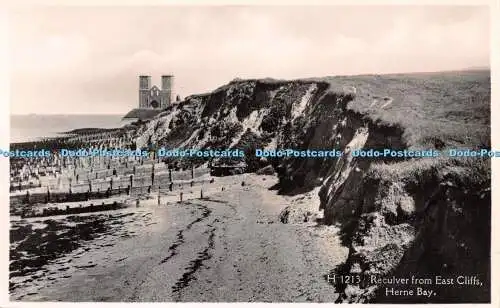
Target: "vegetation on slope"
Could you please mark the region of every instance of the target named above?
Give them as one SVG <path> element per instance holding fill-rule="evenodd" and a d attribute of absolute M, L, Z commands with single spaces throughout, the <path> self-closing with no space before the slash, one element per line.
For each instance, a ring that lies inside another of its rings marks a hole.
<path fill-rule="evenodd" d="M 397 125 L 405 129 L 404 138 L 409 147 L 420 147 L 433 146 L 437 143 L 443 146 L 473 146 L 490 145 L 490 70 L 485 70 L 467 71 L 381 75 L 322 77 L 318 80 L 329 82 L 332 88 L 340 90 L 346 85 L 356 87 L 356 99 L 349 103 L 348 109 L 361 113 L 380 125 Z M 380 107 L 391 101 L 386 107 Z"/>

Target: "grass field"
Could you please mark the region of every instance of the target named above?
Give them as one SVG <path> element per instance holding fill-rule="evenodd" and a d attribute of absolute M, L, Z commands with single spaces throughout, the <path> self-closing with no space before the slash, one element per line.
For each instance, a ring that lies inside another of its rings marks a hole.
<path fill-rule="evenodd" d="M 486 70 L 466 71 L 380 75 L 370 75 L 326 77 L 318 80 L 329 82 L 334 89 L 342 90 L 347 84 L 356 88 L 356 99 L 348 104 L 348 108 L 364 114 L 378 123 L 386 125 L 397 125 L 403 127 L 405 131 L 404 139 L 410 147 L 419 148 L 439 144 L 443 147 L 481 147 L 490 145 L 490 71 Z"/>

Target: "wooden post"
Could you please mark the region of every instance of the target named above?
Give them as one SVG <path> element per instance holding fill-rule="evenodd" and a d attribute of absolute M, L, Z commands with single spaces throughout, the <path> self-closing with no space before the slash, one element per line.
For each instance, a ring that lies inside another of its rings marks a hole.
<path fill-rule="evenodd" d="M 155 173 L 154 175 L 155 170 L 155 166 L 153 162 L 151 176 L 151 185 L 154 185 Z"/>

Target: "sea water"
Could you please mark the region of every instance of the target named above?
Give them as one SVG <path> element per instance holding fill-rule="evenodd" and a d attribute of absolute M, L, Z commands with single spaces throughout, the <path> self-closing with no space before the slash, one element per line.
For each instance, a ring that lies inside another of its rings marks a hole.
<path fill-rule="evenodd" d="M 123 115 L 119 114 L 90 115 L 88 114 L 66 115 L 50 115 L 31 114 L 27 115 L 11 115 L 10 120 L 10 143 L 33 141 L 46 137 L 56 137 L 63 133 L 74 129 L 85 128 L 114 128 L 121 127 L 129 122 L 122 120 Z"/>

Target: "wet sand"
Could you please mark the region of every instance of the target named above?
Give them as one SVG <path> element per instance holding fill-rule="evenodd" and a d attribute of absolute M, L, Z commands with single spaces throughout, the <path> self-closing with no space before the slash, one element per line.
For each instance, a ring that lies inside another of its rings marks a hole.
<path fill-rule="evenodd" d="M 185 195 L 185 202 L 177 202 L 176 197 L 164 198 L 159 206 L 156 198 L 141 202 L 141 208 L 132 207 L 121 210 L 80 215 L 88 218 L 60 217 L 48 227 L 46 219 L 22 223 L 38 226 L 45 233 L 62 232 L 65 243 L 77 243 L 72 251 L 62 250 L 43 265 L 35 264 L 34 268 L 11 278 L 11 301 L 96 301 L 121 302 L 127 301 L 156 302 L 160 301 L 257 302 L 333 302 L 337 297 L 332 286 L 326 282 L 324 276 L 347 257 L 347 248 L 341 246 L 336 227 L 319 225 L 315 222 L 296 224 L 281 224 L 278 219 L 279 212 L 290 203 L 291 198 L 281 196 L 267 189 L 277 182 L 272 176 L 239 175 L 215 179 L 215 184 L 204 192 L 205 199 L 201 200 L 196 192 Z M 13 241 L 10 250 L 21 254 L 22 241 Z M 23 252 L 38 253 L 31 246 L 25 243 Z M 87 230 L 88 237 L 81 237 L 82 230 Z M 82 224 L 80 228 L 75 227 L 75 220 Z M 247 185 L 241 186 L 243 179 Z"/>

